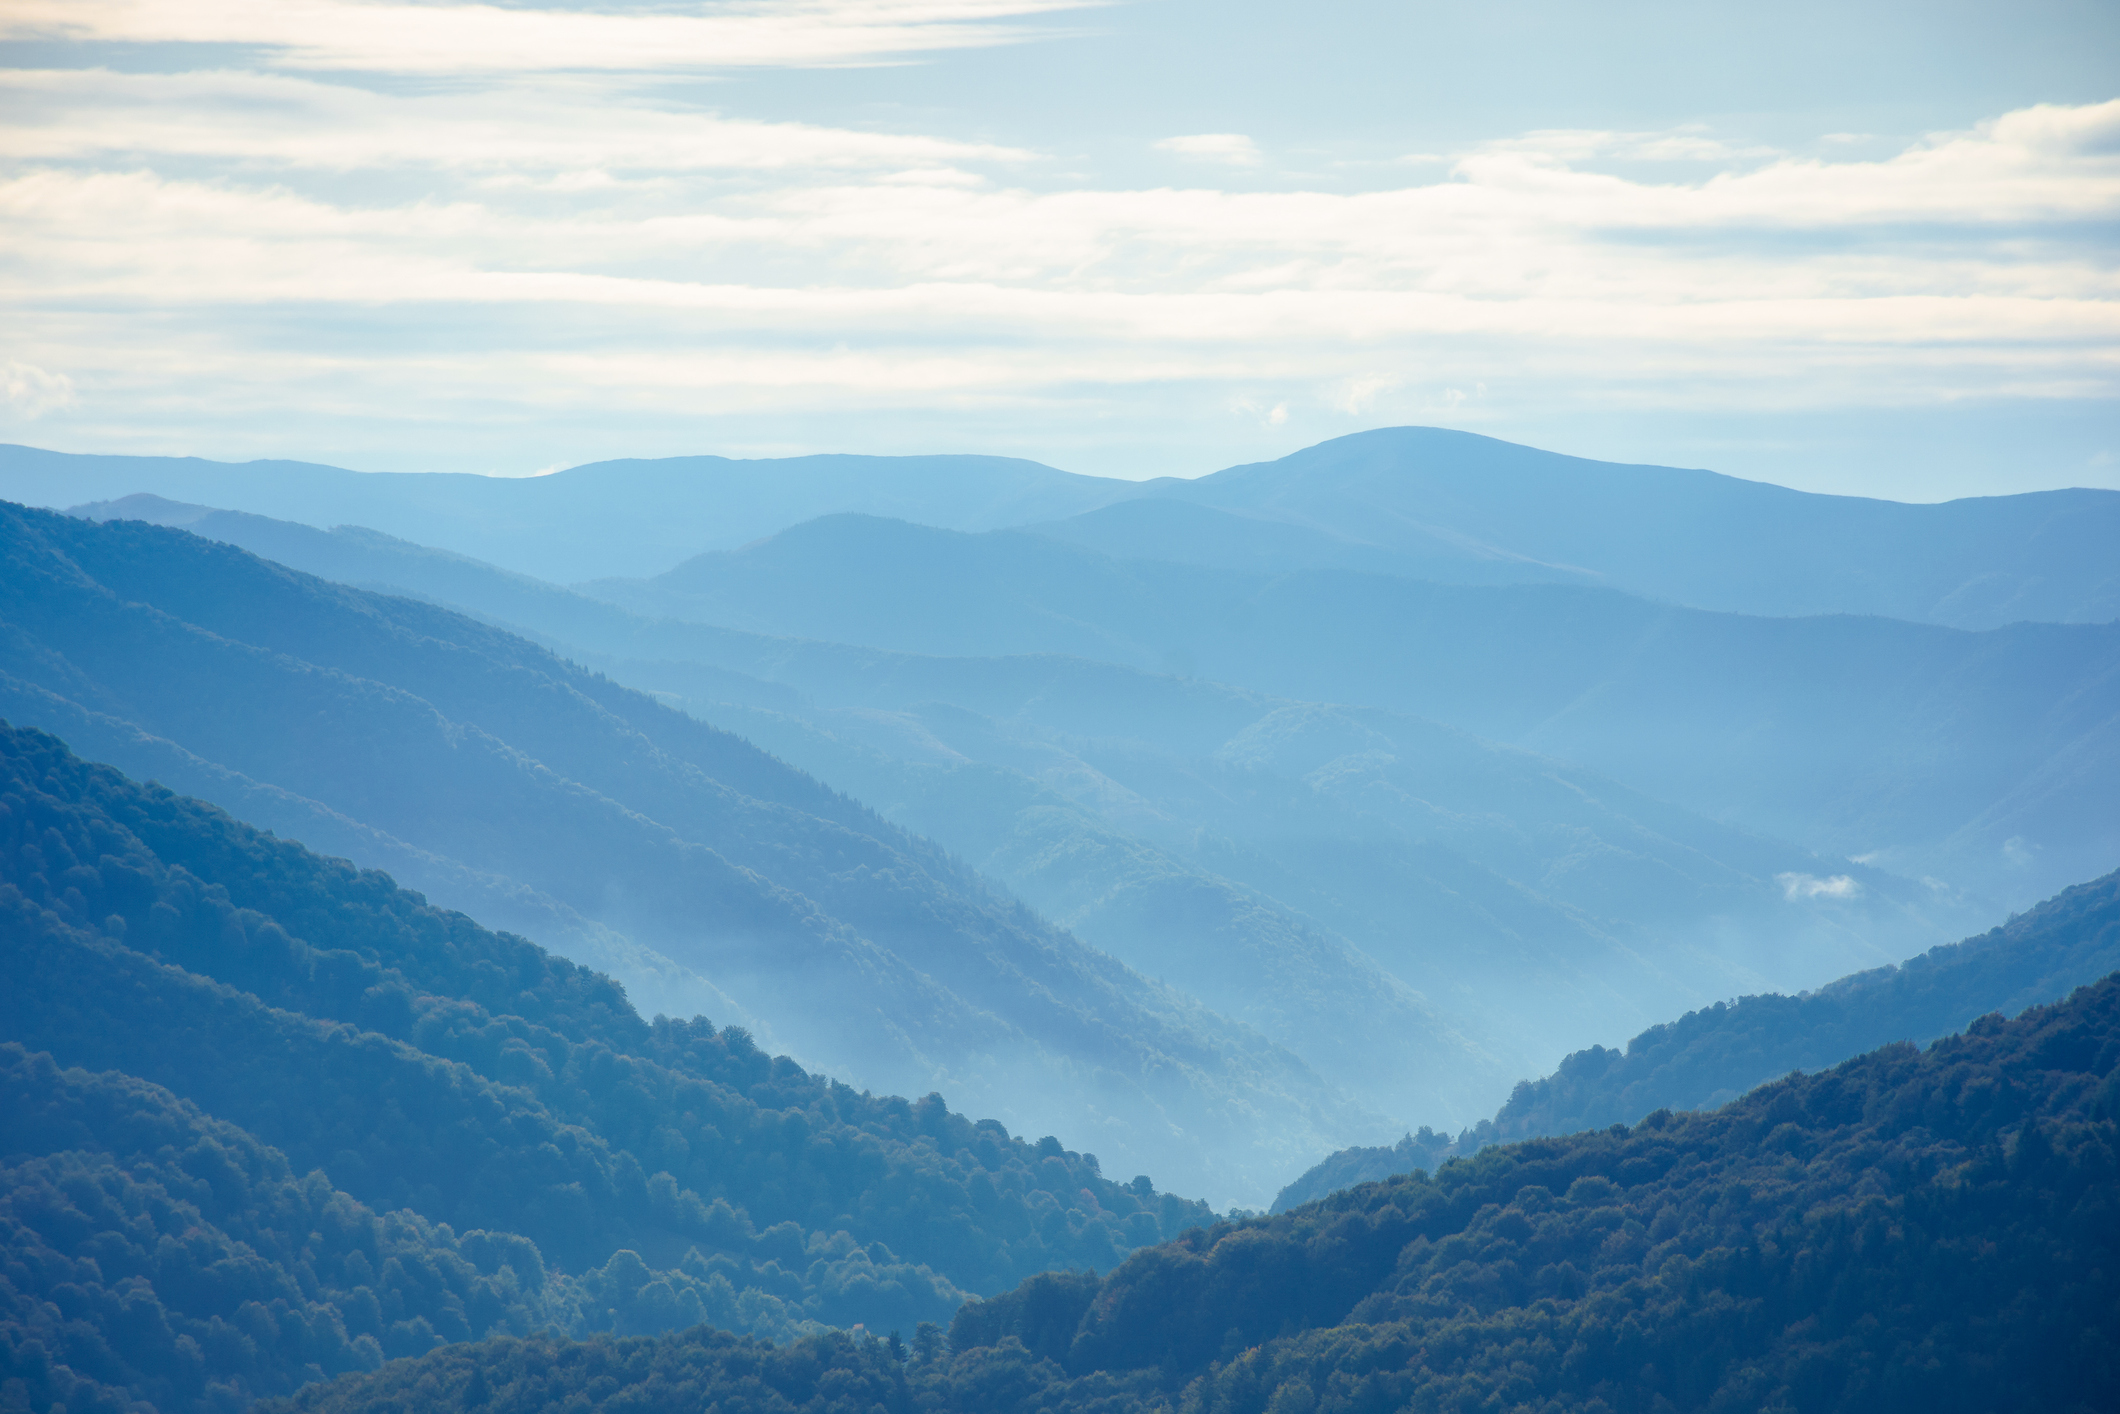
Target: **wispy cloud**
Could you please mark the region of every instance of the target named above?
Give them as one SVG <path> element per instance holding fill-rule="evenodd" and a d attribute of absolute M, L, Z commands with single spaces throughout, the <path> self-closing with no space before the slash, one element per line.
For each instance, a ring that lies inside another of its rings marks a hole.
<path fill-rule="evenodd" d="M 65 375 L 32 365 L 14 362 L 0 363 L 0 401 L 23 420 L 34 420 L 49 412 L 68 406 L 75 400 L 75 391 L 71 380 Z"/>
<path fill-rule="evenodd" d="M 1841 875 L 1822 877 L 1804 873 L 1788 872 L 1775 875 L 1777 881 L 1783 888 L 1786 899 L 1791 902 L 1801 902 L 1820 898 L 1848 899 L 1860 896 L 1863 891 L 1860 883 L 1851 876 Z"/>
<path fill-rule="evenodd" d="M 1078 5 L 1009 0 L 710 6 L 627 12 L 299 0 L 279 6 L 128 0 L 17 0 L 0 32 L 249 46 L 199 71 L 140 73 L 98 67 L 8 72 L 0 137 L 0 286 L 9 357 L 60 388 L 11 372 L 1 414 L 109 427 L 159 408 L 233 419 L 263 406 L 476 426 L 590 403 L 673 420 L 722 409 L 1059 407 L 1188 387 L 1216 416 L 1294 427 L 1309 409 L 1375 420 L 1440 412 L 1471 420 L 1536 394 L 1615 406 L 1921 404 L 1970 397 L 2100 397 L 2120 390 L 2120 282 L 2104 234 L 2120 211 L 2120 103 L 2026 108 L 1883 155 L 1827 144 L 1828 157 L 1780 155 L 1694 126 L 1665 133 L 1542 131 L 1475 145 L 1430 168 L 1375 162 L 1331 189 L 1291 187 L 1244 134 L 1186 134 L 1154 144 L 1186 162 L 1183 184 L 1142 187 L 1079 178 L 1077 158 L 915 130 L 760 120 L 704 104 L 722 87 L 653 81 L 714 66 L 877 64 L 955 46 L 1011 42 Z M 449 78 L 380 84 L 360 69 Z"/>
<path fill-rule="evenodd" d="M 296 68 L 458 76 L 481 72 L 596 71 L 660 72 L 778 66 L 826 66 L 888 62 L 920 53 L 1006 44 L 1037 37 L 1037 32 L 1006 24 L 1027 16 L 1088 8 L 1098 0 L 814 0 L 810 3 L 696 5 L 681 9 L 636 11 L 393 3 L 388 0 L 279 0 L 266 6 L 242 0 L 14 0 L 0 15 L 0 37 L 139 43 L 201 43 L 257 46 L 278 66 Z"/>
<path fill-rule="evenodd" d="M 1231 133 L 1209 133 L 1168 137 L 1157 141 L 1153 145 L 1156 149 L 1181 156 L 1238 166 L 1255 166 L 1261 161 L 1261 153 L 1248 135 Z"/>

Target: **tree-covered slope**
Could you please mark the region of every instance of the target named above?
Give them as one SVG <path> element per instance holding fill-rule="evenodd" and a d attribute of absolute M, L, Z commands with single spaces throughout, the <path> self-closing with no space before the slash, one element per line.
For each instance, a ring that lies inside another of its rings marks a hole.
<path fill-rule="evenodd" d="M 567 918 L 707 977 L 773 1045 L 877 1090 L 946 1092 L 1024 1129 L 1066 1131 L 1124 1164 L 1229 1200 L 1264 1193 L 1303 1136 L 1358 1135 L 1372 1123 L 1291 1055 L 1059 931 L 939 849 L 741 740 L 492 627 L 435 606 L 330 584 L 182 531 L 0 507 L 0 713 L 52 730 L 87 754 L 235 808 L 257 823 L 365 863 L 386 865 L 438 900 L 524 932 Z M 662 1007 L 639 968 L 624 980 Z M 604 966 L 623 960 L 553 939 Z"/>
<path fill-rule="evenodd" d="M 1178 1411 L 1182 1414 L 1345 1414 L 1385 1410 L 1690 1411 L 2104 1411 L 2120 1374 L 2120 975 L 2011 1021 L 1992 1016 L 1922 1052 L 1905 1043 L 1764 1088 L 1715 1114 L 1653 1114 L 1637 1126 L 1498 1146 L 1438 1169 L 1363 1186 L 1284 1216 L 1205 1228 L 1136 1254 L 1107 1277 L 1041 1275 L 1006 1296 L 966 1306 L 951 1327 L 950 1350 L 900 1363 L 891 1348 L 831 1336 L 772 1351 L 702 1330 L 645 1341 L 485 1341 L 307 1389 L 286 1407 L 321 1414 L 661 1410 L 792 1411 Z"/>
<path fill-rule="evenodd" d="M 1471 1152 L 1492 1143 L 1635 1123 L 1653 1111 L 1712 1109 L 1791 1071 L 1816 1071 L 1893 1041 L 1928 1042 L 1991 1012 L 2011 1013 L 2054 999 L 2120 968 L 2120 871 L 2066 891 L 1983 935 L 1934 949 L 1903 964 L 1859 973 L 1803 995 L 1756 995 L 1705 1008 L 1637 1035 L 1622 1049 L 1596 1047 L 1572 1054 L 1550 1076 L 1521 1083 L 1497 1115 L 1452 1138 L 1424 1133 L 1392 1147 L 1361 1147 L 1338 1152 L 1289 1184 L 1276 1199 L 1274 1211 L 1284 1211 L 1358 1183 L 1433 1165 L 1443 1155 Z"/>
<path fill-rule="evenodd" d="M 416 1214 L 453 1251 L 457 1233 L 497 1233 L 526 1287 L 488 1319 L 373 1331 L 391 1354 L 438 1334 L 456 1340 L 491 1329 L 565 1328 L 662 1327 L 686 1316 L 785 1336 L 808 1322 L 945 1320 L 967 1291 L 992 1290 L 1052 1266 L 1110 1265 L 1126 1250 L 1212 1216 L 1204 1206 L 1103 1177 L 1095 1157 L 1011 1138 L 1003 1126 L 951 1113 L 935 1094 L 917 1102 L 872 1096 L 761 1053 L 740 1028 L 638 1017 L 615 984 L 511 935 L 493 933 L 368 873 L 242 825 L 214 808 L 81 761 L 45 734 L 0 726 L 0 1041 L 16 1045 L 14 1083 L 45 1098 L 7 1106 L 20 1125 L 0 1154 L 51 1160 L 21 1183 L 52 1185 L 67 1164 L 120 1174 L 118 1186 L 172 1184 L 164 1141 L 135 1143 L 126 1105 L 77 1096 L 129 1094 L 179 1127 L 241 1136 L 243 1170 L 281 1197 L 222 1196 L 216 1226 L 235 1243 L 297 1187 L 308 1204 Z M 15 1300 L 68 1302 L 66 1273 L 110 1246 L 109 1217 L 37 1219 L 49 1203 L 8 1190 L 17 1212 L 66 1263 L 7 1269 Z M 306 1291 L 295 1256 L 258 1258 Z M 46 1134 L 38 1105 L 77 1116 Z M 546 1292 L 523 1263 L 532 1259 L 562 1285 Z M 145 1229 L 124 1239 L 153 1252 L 159 1239 Z M 105 1273 L 121 1298 L 133 1268 Z M 310 1357 L 272 1366 L 292 1379 Z"/>

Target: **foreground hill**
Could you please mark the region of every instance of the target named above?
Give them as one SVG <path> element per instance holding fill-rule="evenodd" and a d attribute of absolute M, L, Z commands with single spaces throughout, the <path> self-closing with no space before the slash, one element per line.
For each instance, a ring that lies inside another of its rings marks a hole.
<path fill-rule="evenodd" d="M 1219 1225 L 1135 1254 L 1107 1277 L 1046 1275 L 957 1315 L 946 1351 L 901 1364 L 889 1346 L 829 1335 L 777 1350 L 703 1329 L 649 1341 L 486 1340 L 306 1390 L 288 1408 L 325 1414 L 575 1408 L 587 1411 L 738 1410 L 1185 1411 L 1552 1410 L 2095 1411 L 2109 1408 L 2120 1369 L 2120 976 L 2011 1021 L 1993 1015 L 1927 1049 L 1890 1046 L 1817 1075 L 1789 1077 L 1710 1115 L 1653 1114 L 1637 1126 L 1494 1147 L 1469 1160 L 1359 1188 L 1278 1218 Z"/>
<path fill-rule="evenodd" d="M 0 713 L 54 732 L 88 754 L 218 803 L 278 833 L 394 873 L 440 901 L 614 968 L 655 1009 L 756 1024 L 771 1045 L 879 1091 L 947 1093 L 1021 1128 L 1073 1134 L 1125 1166 L 1229 1200 L 1263 1201 L 1294 1143 L 1338 1148 L 1371 1124 L 1294 1057 L 1062 933 L 934 847 L 746 743 L 497 630 L 439 608 L 335 586 L 177 530 L 0 508 Z M 1439 1054 L 1457 1043 L 1438 1025 Z"/>
<path fill-rule="evenodd" d="M 1937 948 L 1897 966 L 1860 973 L 1800 996 L 1760 995 L 1706 1008 L 1637 1035 L 1621 1050 L 1600 1046 L 1572 1054 L 1549 1077 L 1520 1083 L 1500 1113 L 1452 1139 L 1425 1130 L 1392 1148 L 1355 1148 L 1332 1155 L 1282 1190 L 1272 1209 L 1278 1213 L 1363 1182 L 1434 1165 L 1441 1158 L 1499 1142 L 1635 1123 L 1658 1109 L 1707 1110 L 1793 1071 L 1816 1071 L 1893 1041 L 1925 1042 L 1958 1031 L 1976 1017 L 2053 1000 L 2120 968 L 2120 871 L 2060 894 L 1984 935 Z"/>
<path fill-rule="evenodd" d="M 1095 1158 L 948 1111 L 942 1100 L 875 1097 L 760 1052 L 742 1028 L 638 1016 L 612 980 L 430 904 L 388 880 L 243 825 L 210 806 L 81 761 L 48 735 L 0 725 L 0 1381 L 29 1380 L 34 1408 L 121 1409 L 141 1398 L 166 1411 L 240 1408 L 246 1398 L 489 1332 L 656 1330 L 703 1321 L 785 1340 L 820 1323 L 946 1321 L 965 1297 L 1055 1266 L 1110 1266 L 1126 1251 L 1212 1217 L 1203 1205 L 1104 1177 Z"/>

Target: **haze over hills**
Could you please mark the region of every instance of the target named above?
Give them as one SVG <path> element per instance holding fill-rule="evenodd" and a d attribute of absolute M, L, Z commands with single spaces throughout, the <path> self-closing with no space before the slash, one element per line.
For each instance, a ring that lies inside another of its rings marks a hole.
<path fill-rule="evenodd" d="M 1811 984 L 1899 957 L 1978 921 L 1933 889 L 1722 826 L 1547 758 L 1494 747 L 1437 724 L 1377 710 L 1323 706 L 1065 657 L 940 659 L 653 620 L 460 558 L 347 528 L 328 533 L 253 516 L 133 504 L 320 575 L 423 594 L 541 636 L 564 652 L 747 737 L 946 846 L 1087 940 L 1288 1046 L 1335 1083 L 1404 1123 L 1465 1126 L 1489 1114 L 1516 1078 L 1548 1069 L 1566 1049 L 1733 994 Z M 1475 1041 L 1445 1078 L 1423 1060 L 1431 1004 Z"/>
<path fill-rule="evenodd" d="M 2071 1398 L 2096 1385 L 2024 1373 L 2103 1371 L 2115 1098 L 2114 979 L 2013 1024 L 1983 1013 L 2048 1000 L 2120 963 L 2120 623 L 1914 621 L 2099 612 L 2098 500 L 1979 509 L 1850 505 L 1661 468 L 1611 468 L 1414 428 L 1105 501 L 1050 469 L 1003 463 L 983 503 L 948 488 L 978 468 L 840 460 L 589 468 L 554 494 L 436 482 L 433 543 L 131 492 L 63 515 L 0 505 L 0 714 L 229 808 L 294 844 L 0 724 L 0 1085 L 11 1105 L 0 1221 L 0 1376 L 40 1414 L 122 1414 L 133 1401 L 210 1414 L 347 1371 L 315 1409 L 760 1408 L 1339 1411 L 1417 1403 L 1833 1408 L 1993 1387 Z M 565 586 L 451 546 L 450 517 L 479 519 L 514 554 L 660 515 L 626 572 Z M 690 476 L 767 533 L 641 570 L 700 525 L 692 491 L 628 496 Z M 1393 1174 L 1270 1220 L 1225 1222 L 1132 1171 L 1219 1202 L 1298 1198 Z M 2104 876 L 1983 934 L 2005 909 L 2071 871 Z M 820 1325 L 938 1322 L 903 1348 Z M 700 1321 L 729 1333 L 610 1343 Z M 588 967 L 434 905 L 527 933 Z"/>
<path fill-rule="evenodd" d="M 318 526 L 360 525 L 558 582 L 658 570 L 709 548 L 732 548 L 827 512 L 852 510 L 966 529 L 986 529 L 1069 516 L 1138 491 L 1137 483 L 1079 476 L 1020 459 L 973 456 L 887 457 L 825 455 L 750 462 L 711 456 L 601 462 L 530 478 L 441 473 L 364 473 L 300 462 L 215 463 L 201 459 L 73 455 L 0 444 L 0 498 L 56 508 L 142 493 Z"/>
<path fill-rule="evenodd" d="M 106 525 L 16 508 L 5 510 L 4 716 L 53 731 L 85 752 L 223 804 L 305 843 L 394 871 L 440 901 L 620 964 L 645 1005 L 686 1013 L 725 994 L 781 1048 L 870 1087 L 914 1094 L 937 1089 L 1020 1127 L 1069 1132 L 1129 1167 L 1195 1181 L 1193 1191 L 1251 1194 L 1323 1135 L 1377 1124 L 1290 1054 L 1065 935 L 934 847 L 740 740 L 447 610 L 331 585 L 184 532 L 125 521 Z M 1421 1017 L 1439 1059 L 1467 1047 L 1443 1022 Z M 674 972 L 672 1000 L 653 993 Z"/>
<path fill-rule="evenodd" d="M 742 1027 L 638 1016 L 611 979 L 431 904 L 379 874 L 320 857 L 199 802 L 82 761 L 53 738 L 0 722 L 0 1365 L 12 1403 L 120 1414 L 136 1399 L 200 1413 L 494 1331 L 651 1332 L 702 1321 L 784 1341 L 824 1323 L 947 1321 L 968 1291 L 998 1290 L 1050 1266 L 1111 1265 L 1126 1251 L 1212 1217 L 1205 1205 L 1103 1175 L 1096 1158 L 949 1111 L 938 1098 L 875 1097 L 761 1052 Z"/>
<path fill-rule="evenodd" d="M 1117 556 L 1266 571 L 1335 568 L 1473 584 L 1546 582 L 1600 585 L 1688 606 L 1764 615 L 1871 614 L 1978 629 L 2024 620 L 2103 623 L 2120 617 L 2120 575 L 2107 548 L 2120 538 L 2120 492 L 2086 488 L 1920 505 L 1808 493 L 1703 471 L 1597 462 L 1438 428 L 1389 428 L 1342 437 L 1282 458 L 1196 478 L 1129 482 L 1082 476 L 1011 458 L 822 456 L 754 461 L 693 457 L 595 463 L 535 478 L 363 473 L 293 462 L 215 463 L 186 458 L 80 456 L 0 445 L 0 497 L 56 508 L 143 493 L 316 525 L 357 524 L 558 582 L 661 570 L 704 550 L 730 549 L 827 513 L 865 513 L 962 531 L 1020 526 Z"/>
<path fill-rule="evenodd" d="M 582 589 L 643 613 L 695 619 L 744 630 L 942 656 L 1061 653 L 1199 677 L 1289 698 L 1360 704 L 1432 718 L 1488 738 L 1575 761 L 1645 792 L 1739 826 L 2022 905 L 2108 866 L 2120 841 L 2120 625 L 2017 625 L 1978 633 L 1871 617 L 1767 618 L 1673 608 L 1605 590 L 1560 585 L 1458 586 L 1331 570 L 1266 574 L 1113 558 L 1012 531 L 972 535 L 856 516 L 826 517 L 736 552 L 706 555 L 650 580 L 593 582 Z"/>
<path fill-rule="evenodd" d="M 1926 1044 L 1992 1014 L 2011 1015 L 2055 1001 L 2120 969 L 2120 871 L 2068 890 L 1978 937 L 1936 948 L 1896 966 L 1857 973 L 1800 996 L 1756 995 L 1694 1012 L 1636 1035 L 1622 1049 L 1597 1046 L 1569 1055 L 1551 1075 L 1519 1084 L 1497 1115 L 1453 1138 L 1424 1130 L 1392 1147 L 1357 1148 L 1334 1154 L 1283 1189 L 1271 1211 L 1284 1212 L 1350 1186 L 1436 1165 L 1496 1143 L 1636 1124 L 1657 1110 L 1712 1110 L 1789 1073 L 1822 1070 L 1894 1041 Z"/>
<path fill-rule="evenodd" d="M 1443 428 L 1389 428 L 1337 438 L 1272 462 L 1235 467 L 1194 480 L 1155 482 L 1154 494 L 1266 523 L 1199 517 L 1156 525 L 1161 508 L 1126 502 L 1042 530 L 1095 548 L 1200 563 L 1232 563 L 1248 537 L 1282 533 L 1274 558 L 1307 565 L 1393 572 L 1449 582 L 1553 581 L 1598 584 L 1677 604 L 1757 615 L 1866 614 L 1980 629 L 2023 620 L 2095 624 L 2120 618 L 2120 569 L 2109 550 L 2120 538 L 2120 491 L 2079 489 L 1917 504 L 1803 492 L 1700 470 L 1594 462 Z M 1162 556 L 1147 555 L 1147 527 L 1168 537 Z"/>
<path fill-rule="evenodd" d="M 1471 1160 L 1362 1186 L 1272 1218 L 1214 1224 L 1136 1253 L 1109 1275 L 1050 1273 L 959 1312 L 947 1339 L 910 1350 L 833 1333 L 777 1349 L 703 1330 L 635 1342 L 492 1339 L 303 1391 L 268 1414 L 465 1414 L 494 1405 L 672 1414 L 715 1405 L 848 1414 L 873 1406 L 978 1414 L 1004 1408 L 1071 1414 L 1413 1410 L 1919 1410 L 2095 1413 L 2120 1379 L 2112 1196 L 2120 1099 L 2120 977 L 2009 1021 L 1995 1016 L 1927 1048 L 1888 1045 L 1817 1076 L 1792 1076 L 1712 1115 L 1657 1112 L 1638 1125 L 1493 1147 Z"/>

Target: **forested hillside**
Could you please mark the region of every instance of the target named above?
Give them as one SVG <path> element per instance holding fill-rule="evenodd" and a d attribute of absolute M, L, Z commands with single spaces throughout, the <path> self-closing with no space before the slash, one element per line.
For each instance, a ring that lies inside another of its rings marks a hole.
<path fill-rule="evenodd" d="M 1213 1226 L 1136 1254 L 1108 1276 L 1043 1276 L 958 1314 L 945 1352 L 825 1335 L 776 1350 L 703 1330 L 645 1341 L 486 1341 L 304 1391 L 289 1407 L 318 1414 L 577 1408 L 589 1411 L 1052 1411 L 1319 1414 L 1407 1409 L 1925 1411 L 2089 1413 L 2110 1408 L 2120 1368 L 2120 975 L 2011 1021 L 1993 1015 L 1927 1049 L 1892 1045 L 1820 1074 L 1783 1079 L 1714 1114 L 1652 1114 L 1637 1126 L 1502 1145 L 1426 1173 L 1363 1186 L 1281 1217 Z"/>
<path fill-rule="evenodd" d="M 871 1089 L 917 1094 L 936 1089 L 1032 1132 L 1065 1132 L 1120 1164 L 1223 1201 L 1262 1200 L 1299 1154 L 1363 1139 L 1380 1126 L 1288 1052 L 1076 941 L 939 849 L 742 740 L 496 629 L 434 606 L 333 585 L 179 530 L 0 508 L 0 715 L 53 731 L 85 754 L 221 804 L 259 825 L 393 874 L 436 899 L 618 971 L 649 1007 L 752 1025 L 770 1045 Z M 1438 1024 L 1438 1050 L 1459 1044 Z"/>
<path fill-rule="evenodd" d="M 76 1411 L 144 1397 L 167 1409 L 215 1409 L 325 1374 L 497 1331 L 657 1330 L 701 1321 L 785 1339 L 815 1323 L 947 1321 L 963 1298 L 1053 1267 L 1110 1266 L 1126 1251 L 1212 1217 L 1206 1206 L 1103 1176 L 1096 1158 L 949 1111 L 939 1095 L 913 1102 L 863 1093 L 760 1051 L 741 1028 L 638 1016 L 616 984 L 515 936 L 488 931 L 366 872 L 243 825 L 210 806 L 81 761 L 49 735 L 0 725 L 0 1123 L 8 1173 L 1 1201 L 0 1361 Z"/>
<path fill-rule="evenodd" d="M 1899 966 L 1859 973 L 1801 996 L 1760 995 L 1706 1008 L 1638 1035 L 1620 1049 L 1597 1047 L 1571 1055 L 1545 1079 L 1522 1082 L 1499 1114 L 1452 1137 L 1424 1132 L 1395 1146 L 1348 1149 L 1328 1158 L 1283 1189 L 1272 1209 L 1278 1213 L 1359 1183 L 1434 1165 L 1445 1156 L 1471 1153 L 1497 1142 L 1631 1124 L 1656 1110 L 1709 1110 L 1790 1071 L 1816 1071 L 1893 1041 L 1927 1042 L 1993 1010 L 2009 1014 L 2054 999 L 2120 968 L 2120 872 L 2070 889 L 1979 937 L 1936 948 Z"/>

